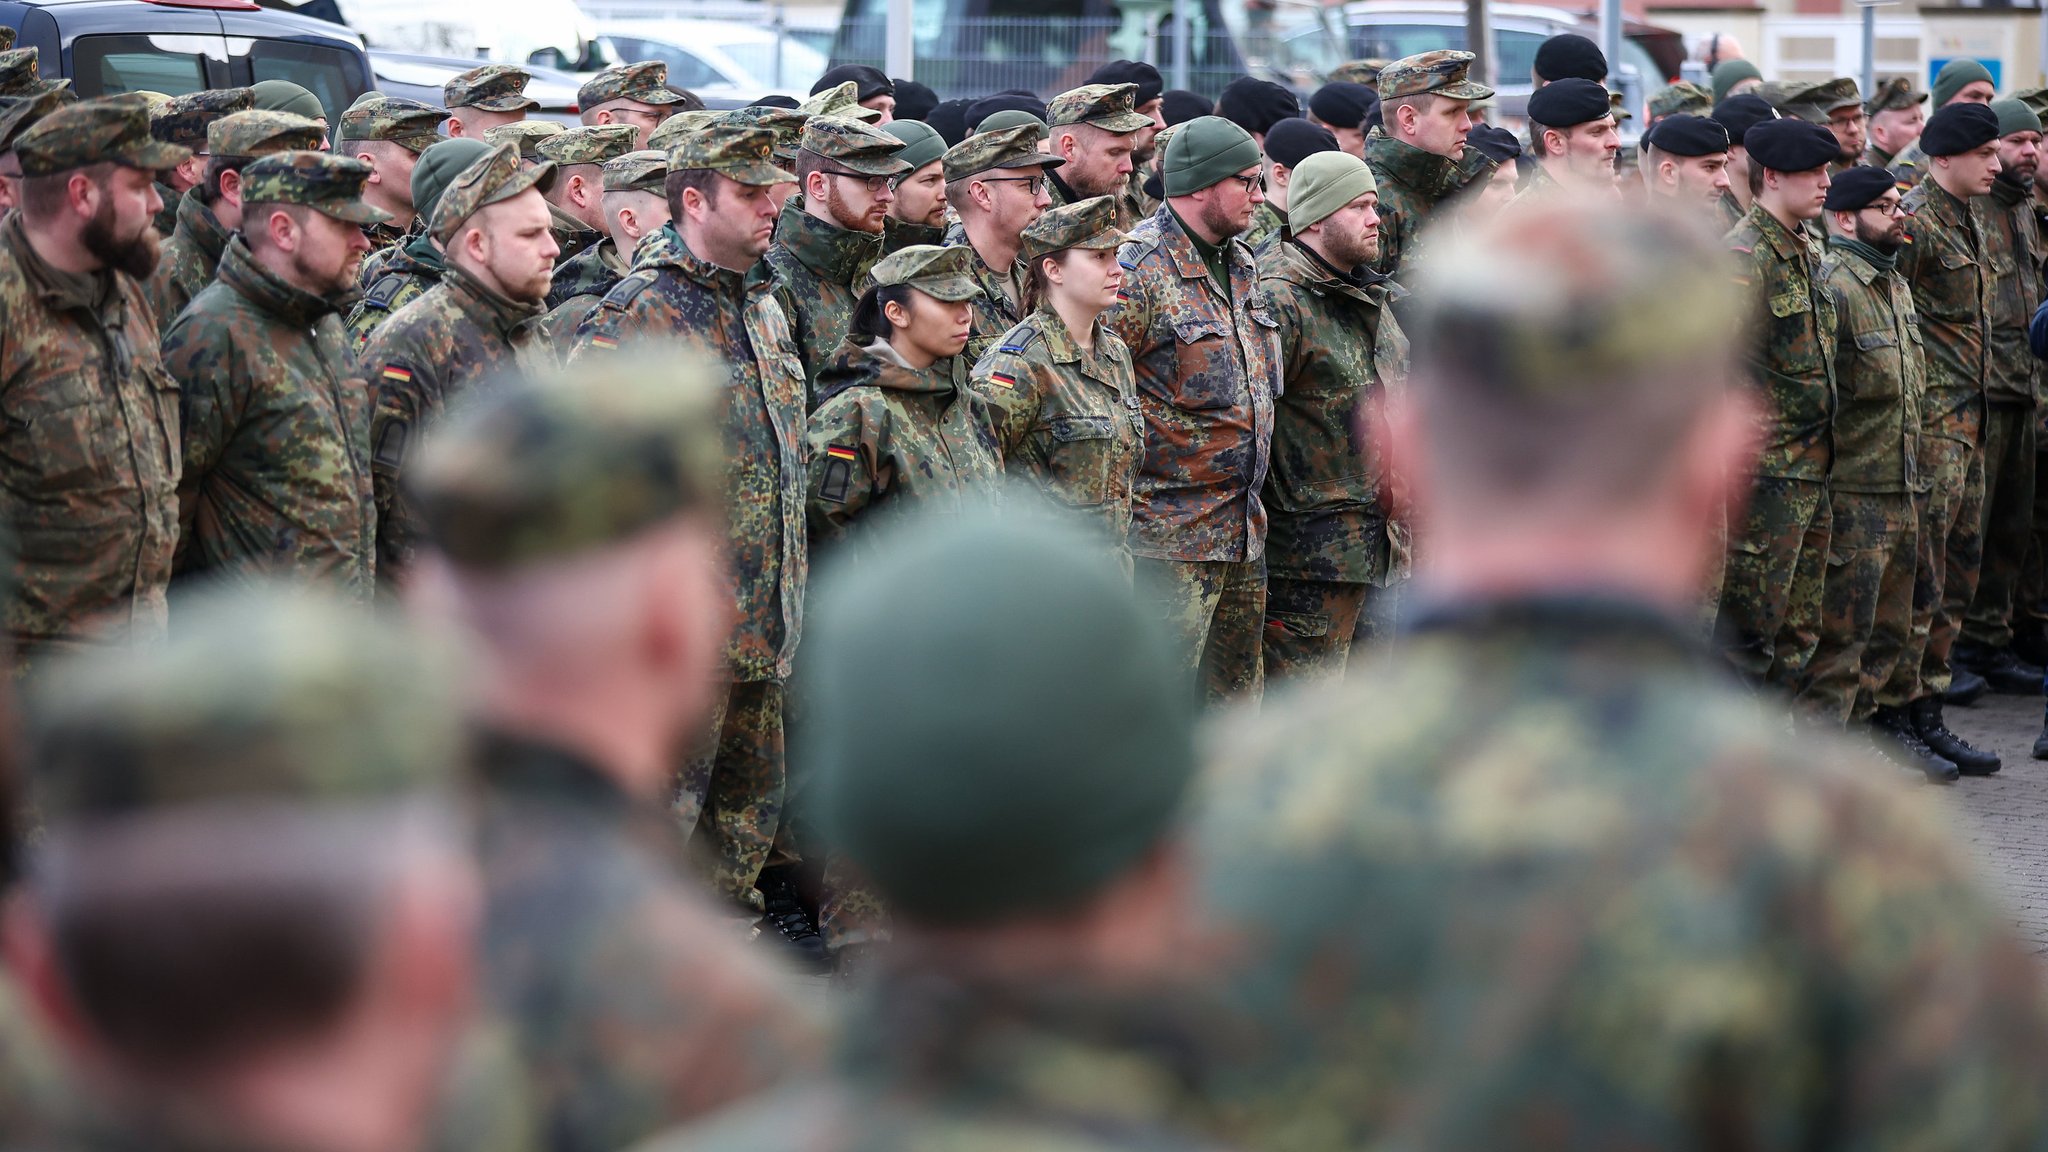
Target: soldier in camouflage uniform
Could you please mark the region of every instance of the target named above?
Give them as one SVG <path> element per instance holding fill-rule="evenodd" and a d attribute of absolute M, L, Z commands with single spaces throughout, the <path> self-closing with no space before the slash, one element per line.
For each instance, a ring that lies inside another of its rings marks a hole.
<path fill-rule="evenodd" d="M 1746 310 L 1705 234 L 1627 206 L 1537 201 L 1431 251 L 1416 285 L 1415 371 L 1397 459 L 1432 481 L 1414 489 L 1433 544 L 1421 554 L 1416 585 L 1442 589 L 1377 678 L 1334 685 L 1245 721 L 1216 742 L 1195 848 L 1205 911 L 1237 948 L 1226 977 L 1242 1025 L 1208 1082 L 1226 1134 L 1260 1149 L 1744 1147 L 2030 1147 L 2048 1122 L 2037 1085 L 2048 1071 L 2048 1032 L 2034 970 L 1937 810 L 1895 789 L 1879 764 L 1843 745 L 1788 736 L 1784 721 L 1732 687 L 1691 640 L 1683 614 L 1712 555 L 1708 510 L 1737 494 L 1754 406 L 1739 402 L 1740 350 L 1726 338 Z M 1550 293 L 1500 293 L 1550 275 Z"/>
<path fill-rule="evenodd" d="M 612 125 L 630 125 L 636 129 L 637 137 L 626 150 L 648 148 L 650 134 L 679 103 L 702 108 L 701 101 L 668 86 L 667 64 L 657 61 L 641 61 L 616 65 L 603 69 L 582 84 L 577 93 L 582 123 L 587 126 Z"/>
<path fill-rule="evenodd" d="M 1152 133 L 1158 128 L 1151 116 L 1135 112 L 1136 84 L 1090 84 L 1061 93 L 1048 104 L 1049 154 L 1066 162 L 1059 169 L 1046 169 L 1053 207 L 1105 195 L 1119 196 L 1119 228 L 1129 230 L 1140 222 L 1121 199 L 1134 172 L 1133 152 L 1142 134 Z"/>
<path fill-rule="evenodd" d="M 254 106 L 254 92 L 248 88 L 205 89 L 171 98 L 151 110 L 151 134 L 158 140 L 189 149 L 193 153 L 186 161 L 159 176 L 158 191 L 166 204 L 155 219 L 158 233 L 168 239 L 175 229 L 180 200 L 187 191 L 202 184 L 207 160 L 205 145 L 210 124 L 229 114 L 248 110 Z M 173 316 L 161 316 L 159 321 L 167 327 Z"/>
<path fill-rule="evenodd" d="M 370 393 L 350 381 L 353 365 L 336 305 L 352 294 L 357 266 L 370 244 L 364 229 L 382 216 L 362 198 L 371 169 L 357 159 L 301 150 L 263 158 L 243 170 L 244 229 L 229 242 L 216 280 L 163 336 L 163 363 L 182 388 L 181 572 L 245 581 L 261 573 L 322 580 L 364 601 L 372 594 L 375 532 L 369 460 Z"/>
<path fill-rule="evenodd" d="M 36 47 L 0 49 L 0 97 L 17 99 L 37 96 L 53 90 L 68 88 L 72 82 L 68 79 L 44 80 L 39 76 L 39 51 Z"/>
<path fill-rule="evenodd" d="M 478 949 L 491 1003 L 515 1025 L 549 1147 L 564 1152 L 612 1151 L 813 1068 L 820 1044 L 813 1022 L 784 997 L 775 972 L 748 955 L 738 933 L 676 873 L 664 838 L 674 750 L 703 719 L 731 604 L 721 557 L 720 494 L 727 487 L 718 416 L 727 399 L 702 359 L 605 357 L 576 365 L 566 377 L 510 381 L 502 390 L 472 395 L 425 446 L 408 482 L 435 549 L 423 555 L 449 586 L 448 607 L 476 631 L 489 672 L 482 676 L 479 851 L 486 882 L 486 918 Z"/>
<path fill-rule="evenodd" d="M 1613 196 L 1616 190 L 1615 159 L 1619 151 L 1618 120 L 1608 91 L 1598 83 L 1578 78 L 1566 78 L 1545 85 L 1529 98 L 1528 111 L 1533 151 L 1538 163 L 1522 187 L 1521 196 L 1576 195 Z"/>
<path fill-rule="evenodd" d="M 1747 682 L 1796 692 L 1818 638 L 1832 520 L 1826 482 L 1833 463 L 1832 432 L 1838 316 L 1821 279 L 1822 246 L 1807 229 L 1822 211 L 1829 178 L 1825 168 L 1840 150 L 1832 134 L 1811 122 L 1787 118 L 1760 122 L 1745 134 L 1755 201 L 1743 221 L 1726 235 L 1757 320 L 1748 361 L 1764 423 L 1754 489 L 1740 518 L 1733 518 L 1716 632 L 1727 660 Z"/>
<path fill-rule="evenodd" d="M 1370 167 L 1353 155 L 1334 151 L 1310 157 L 1294 170 L 1289 238 L 1273 245 L 1259 260 L 1259 286 L 1264 308 L 1277 325 L 1281 381 L 1275 408 L 1271 464 L 1261 497 L 1270 515 L 1263 659 L 1268 677 L 1282 679 L 1342 676 L 1362 613 L 1381 620 L 1392 616 L 1385 600 L 1406 573 L 1405 529 L 1396 523 L 1383 496 L 1386 479 L 1378 452 L 1364 433 L 1391 391 L 1398 391 L 1406 370 L 1407 342 L 1387 302 L 1402 290 L 1371 269 L 1377 250 L 1377 193 Z"/>
<path fill-rule="evenodd" d="M 541 159 L 554 162 L 558 171 L 547 195 L 553 234 L 560 251 L 558 267 L 602 241 L 606 228 L 602 203 L 602 164 L 636 149 L 637 132 L 628 125 L 580 126 L 538 141 L 534 150 Z"/>
<path fill-rule="evenodd" d="M 184 160 L 185 150 L 150 137 L 146 99 L 125 93 L 75 104 L 49 115 L 22 134 L 14 146 L 27 182 L 47 181 L 60 187 L 39 206 L 32 200 L 0 221 L 0 463 L 0 514 L 13 554 L 4 611 L 16 674 L 35 666 L 53 650 L 99 644 L 143 646 L 161 639 L 166 625 L 166 593 L 177 535 L 178 388 L 158 359 L 156 321 L 139 283 L 156 259 L 154 173 Z M 88 211 L 82 192 L 96 184 L 100 211 Z M 40 248 L 83 272 L 61 271 L 30 243 Z"/>
<path fill-rule="evenodd" d="M 1177 948 L 1186 914 L 1175 814 L 1192 781 L 1193 720 L 1164 630 L 1131 602 L 1118 570 L 1091 536 L 1063 523 L 979 513 L 966 523 L 926 523 L 891 535 L 875 562 L 825 590 L 808 657 L 820 673 L 816 751 L 827 758 L 826 806 L 854 858 L 901 914 L 902 931 L 855 999 L 832 1077 L 770 1094 L 708 1124 L 649 1143 L 649 1152 L 853 1152 L 864 1149 L 1202 1150 L 1213 1146 L 1185 1123 L 1197 1094 L 1188 956 Z M 1027 933 L 1029 957 L 1019 962 L 1018 932 Z"/>
<path fill-rule="evenodd" d="M 1972 58 L 1953 58 L 1937 72 L 1931 91 L 1930 115 L 1956 103 L 1988 104 L 1996 97 L 1995 82 L 1982 62 Z M 1902 149 L 1893 159 L 1890 166 L 1902 189 L 1909 189 L 1923 179 L 1930 170 L 1929 155 L 1917 140 Z"/>
<path fill-rule="evenodd" d="M 572 359 L 580 362 L 641 348 L 661 356 L 688 350 L 713 356 L 728 368 L 730 401 L 723 414 L 727 466 L 721 491 L 737 613 L 704 749 L 688 763 L 675 799 L 678 822 L 710 864 L 713 891 L 752 918 L 773 913 L 773 927 L 815 967 L 824 960 L 822 943 L 805 916 L 784 924 L 795 901 L 785 878 L 762 876 L 781 822 L 785 796 L 784 703 L 800 633 L 808 563 L 805 438 L 807 393 L 801 362 L 764 261 L 774 214 L 766 189 L 795 178 L 772 163 L 772 131 L 722 124 L 697 132 L 669 153 L 678 184 L 668 226 L 653 234 L 638 250 L 634 271 L 610 290 L 578 330 Z"/>
<path fill-rule="evenodd" d="M 449 116 L 448 110 L 412 100 L 369 92 L 342 113 L 334 151 L 370 164 L 375 172 L 363 195 L 364 202 L 390 218 L 366 227 L 373 252 L 389 248 L 425 231 L 412 198 L 411 179 L 421 153 L 440 140 L 439 127 Z"/>
<path fill-rule="evenodd" d="M 652 150 L 630 152 L 605 162 L 601 169 L 602 201 L 610 232 L 605 239 L 557 267 L 546 302 L 548 312 L 539 325 L 556 357 L 566 360 L 573 346 L 576 330 L 609 291 L 630 271 L 640 243 L 669 223 L 670 215 L 666 197 L 666 179 L 670 170 L 665 153 Z"/>
<path fill-rule="evenodd" d="M 1143 455 L 1145 427 L 1129 350 L 1101 317 L 1119 304 L 1124 276 L 1115 251 L 1128 237 L 1117 228 L 1118 204 L 1109 196 L 1049 210 L 1024 230 L 1022 255 L 1035 306 L 1026 319 L 1005 333 L 974 364 L 972 382 L 993 411 L 998 449 L 1008 475 L 1028 479 L 1057 502 L 1091 518 L 1127 566 L 1132 494 Z"/>
<path fill-rule="evenodd" d="M 1930 157 L 1927 176 L 1904 195 L 1909 244 L 1900 251 L 1899 270 L 1911 286 L 1927 359 L 1927 387 L 1922 400 L 1921 478 L 1929 490 L 1920 511 L 1912 648 L 1900 657 L 1918 663 L 1916 697 L 1908 704 L 1917 733 L 1935 751 L 1968 772 L 1996 771 L 1998 756 L 1976 749 L 1946 728 L 1942 714 L 1943 696 L 1968 673 L 1950 667 L 1950 658 L 1981 564 L 1985 390 L 1991 363 L 1986 334 L 1997 288 L 1988 272 L 1991 257 L 1983 239 L 1992 234 L 1990 191 L 1997 171 L 1997 117 L 1986 106 L 1964 101 L 1941 108 L 1931 117 L 1918 145 Z"/>
<path fill-rule="evenodd" d="M 855 120 L 872 125 L 881 119 L 881 111 L 861 104 L 859 98 L 859 84 L 851 79 L 815 93 L 799 105 L 797 111 L 808 118 L 829 116 Z"/>
<path fill-rule="evenodd" d="M 1895 76 L 1880 80 L 1864 106 L 1868 121 L 1869 143 L 1865 150 L 1862 162 L 1866 165 L 1890 169 L 1896 155 L 1916 141 L 1924 125 L 1927 93 L 1915 90 L 1911 77 Z"/>
<path fill-rule="evenodd" d="M 182 310 L 212 281 L 231 234 L 241 225 L 240 171 L 256 158 L 278 152 L 318 147 L 322 132 L 316 122 L 287 113 L 248 111 L 228 115 L 208 126 L 208 164 L 202 183 L 185 194 L 177 205 L 178 222 L 143 290 L 155 314 L 159 331 L 168 330 Z"/>
<path fill-rule="evenodd" d="M 1678 115 L 1689 115 L 1703 117 L 1710 115 L 1714 103 L 1710 90 L 1690 81 L 1680 80 L 1666 87 L 1651 97 L 1647 105 L 1647 120 L 1645 132 L 1664 119 Z"/>
<path fill-rule="evenodd" d="M 539 108 L 539 103 L 524 94 L 532 75 L 523 69 L 503 64 L 485 64 L 461 73 L 445 82 L 443 104 L 449 114 L 446 126 L 450 138 L 483 137 L 493 128 L 522 122 L 528 113 Z"/>
<path fill-rule="evenodd" d="M 57 109 L 77 101 L 77 97 L 67 89 L 61 88 L 48 91 L 37 96 L 15 99 L 0 99 L 0 211 L 18 207 L 21 178 L 20 160 L 14 151 L 14 141 L 33 124 Z"/>
<path fill-rule="evenodd" d="M 1331 131 L 1304 118 L 1290 117 L 1277 122 L 1269 129 L 1261 143 L 1266 162 L 1262 178 L 1266 199 L 1254 211 L 1253 223 L 1240 238 L 1259 257 L 1281 242 L 1285 232 L 1293 170 L 1308 157 L 1323 152 L 1339 150 L 1337 138 Z M 1467 149 L 1468 158 L 1481 155 L 1477 149 Z"/>
<path fill-rule="evenodd" d="M 401 244 L 371 254 L 363 262 L 358 281 L 365 291 L 345 318 L 352 352 L 359 356 L 373 333 L 390 317 L 440 282 L 446 271 L 445 255 L 438 241 L 424 229 Z M 466 138 L 456 141 L 443 141 L 424 151 L 412 174 L 412 195 L 419 217 L 430 221 L 444 191 L 456 176 L 490 152 L 492 145 Z"/>
<path fill-rule="evenodd" d="M 1418 258 L 1417 241 L 1435 208 L 1458 187 L 1457 165 L 1464 158 L 1471 121 L 1470 102 L 1492 98 L 1493 90 L 1466 77 L 1474 55 L 1463 51 L 1434 51 L 1404 58 L 1384 68 L 1377 83 L 1383 122 L 1380 132 L 1366 140 L 1365 158 L 1372 168 L 1380 198 L 1380 254 L 1374 270 L 1399 281 L 1405 265 Z"/>
<path fill-rule="evenodd" d="M 973 135 L 950 148 L 942 158 L 949 205 L 958 220 L 946 232 L 945 243 L 969 249 L 971 274 L 979 290 L 972 302 L 972 330 L 965 357 L 973 364 L 1024 316 L 1021 304 L 1023 281 L 1018 265 L 1023 233 L 1052 203 L 1046 174 L 1066 161 L 1037 150 L 1046 130 L 1036 125 L 1021 126 Z"/>
<path fill-rule="evenodd" d="M 442 281 L 400 310 L 376 331 L 358 356 L 359 386 L 376 397 L 370 437 L 377 517 L 376 576 L 381 587 L 401 581 L 419 530 L 399 485 L 414 443 L 453 399 L 475 386 L 486 386 L 514 371 L 523 361 L 546 357 L 530 321 L 538 317 L 551 279 L 555 246 L 545 227 L 546 205 L 541 194 L 554 175 L 551 162 L 523 171 L 511 145 L 498 145 L 454 177 L 440 198 L 430 222 L 430 234 L 447 255 Z"/>
<path fill-rule="evenodd" d="M 1236 238 L 1263 197 L 1257 186 L 1261 156 L 1248 133 L 1216 116 L 1182 124 L 1166 144 L 1163 179 L 1167 202 L 1122 249 L 1125 303 L 1109 323 L 1132 353 L 1147 428 L 1146 455 L 1134 494 L 1131 545 L 1139 577 L 1180 631 L 1186 665 L 1212 701 L 1259 695 L 1262 682 L 1260 647 L 1265 608 L 1266 513 L 1260 493 L 1266 477 L 1278 378 L 1277 324 L 1260 300 L 1254 258 Z"/>
<path fill-rule="evenodd" d="M 912 244 L 942 244 L 948 215 L 942 157 L 949 147 L 936 130 L 918 120 L 892 120 L 882 131 L 903 142 L 895 156 L 909 167 L 893 180 L 893 197 L 885 227 L 884 250 L 889 253 Z"/>
<path fill-rule="evenodd" d="M 783 203 L 766 260 L 776 277 L 781 305 L 794 331 L 816 406 L 818 376 L 833 360 L 849 330 L 855 300 L 867 268 L 879 258 L 888 205 L 894 200 L 889 179 L 908 169 L 894 154 L 901 142 L 883 132 L 848 118 L 815 115 L 805 124 L 795 171 L 802 189 Z"/>
<path fill-rule="evenodd" d="M 1151 120 L 1151 126 L 1133 134 L 1131 159 L 1134 168 L 1117 194 L 1119 220 L 1141 221 L 1156 211 L 1158 204 L 1144 190 L 1145 178 L 1153 172 L 1158 152 L 1157 132 L 1165 127 L 1163 103 L 1164 79 L 1156 66 L 1140 61 L 1124 59 L 1108 62 L 1089 76 L 1088 83 L 1102 85 L 1134 84 L 1133 111 Z"/>

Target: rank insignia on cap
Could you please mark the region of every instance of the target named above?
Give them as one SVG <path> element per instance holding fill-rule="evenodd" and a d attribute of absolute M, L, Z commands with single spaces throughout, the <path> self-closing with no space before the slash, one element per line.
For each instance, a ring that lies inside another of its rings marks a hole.
<path fill-rule="evenodd" d="M 383 379 L 393 381 L 400 384 L 409 383 L 413 377 L 413 372 L 409 369 L 396 365 L 391 365 L 384 368 L 380 374 Z"/>
<path fill-rule="evenodd" d="M 857 453 L 853 448 L 835 445 L 827 448 L 826 453 L 830 458 L 850 461 L 857 458 Z"/>

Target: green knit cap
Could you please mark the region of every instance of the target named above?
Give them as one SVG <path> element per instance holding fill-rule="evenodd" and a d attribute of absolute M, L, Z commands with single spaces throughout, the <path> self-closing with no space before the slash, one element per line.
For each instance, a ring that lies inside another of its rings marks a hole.
<path fill-rule="evenodd" d="M 1991 102 L 1989 107 L 1998 119 L 1998 131 L 2001 138 L 2025 131 L 2040 133 L 2043 129 L 2041 117 L 2026 102 L 2017 98 L 2005 98 Z"/>
<path fill-rule="evenodd" d="M 1940 69 L 1932 86 L 1932 108 L 1937 110 L 1951 102 L 1960 91 L 1970 83 L 1981 81 L 1995 86 L 1995 82 L 1987 67 L 1978 60 L 1965 58 L 1951 60 Z"/>
<path fill-rule="evenodd" d="M 1376 191 L 1376 180 L 1365 161 L 1349 153 L 1337 151 L 1311 155 L 1294 168 L 1290 179 L 1288 221 L 1290 228 L 1297 233 L 1326 218 L 1362 195 Z"/>
<path fill-rule="evenodd" d="M 1259 147 L 1247 131 L 1230 121 L 1214 115 L 1196 118 L 1180 126 L 1166 146 L 1163 167 L 1164 192 L 1170 197 L 1189 194 L 1212 186 L 1262 162 Z"/>
<path fill-rule="evenodd" d="M 1720 62 L 1711 70 L 1711 77 L 1713 101 L 1717 105 L 1728 96 L 1730 90 L 1737 84 L 1746 80 L 1763 80 L 1762 74 L 1755 64 L 1743 59 L 1732 59 Z"/>

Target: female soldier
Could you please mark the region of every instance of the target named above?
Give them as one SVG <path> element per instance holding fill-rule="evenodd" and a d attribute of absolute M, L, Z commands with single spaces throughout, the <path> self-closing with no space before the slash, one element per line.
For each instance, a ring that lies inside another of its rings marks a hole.
<path fill-rule="evenodd" d="M 1022 233 L 1027 318 L 1009 330 L 974 368 L 973 383 L 994 409 L 997 440 L 1008 472 L 1031 479 L 1060 502 L 1091 514 L 1126 557 L 1133 484 L 1143 453 L 1143 425 L 1129 350 L 1099 319 L 1117 304 L 1124 275 L 1116 251 L 1126 237 L 1117 229 L 1115 199 L 1105 196 L 1046 211 Z"/>

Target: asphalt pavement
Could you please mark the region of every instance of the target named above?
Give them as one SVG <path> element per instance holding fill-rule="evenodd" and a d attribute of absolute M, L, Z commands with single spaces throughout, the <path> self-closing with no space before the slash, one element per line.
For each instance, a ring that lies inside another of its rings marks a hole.
<path fill-rule="evenodd" d="M 1999 754 L 2004 762 L 2001 771 L 1990 777 L 1965 778 L 1951 787 L 1925 789 L 1951 808 L 1959 826 L 1972 845 L 1988 882 L 2004 897 L 2028 945 L 2038 955 L 2048 955 L 2048 762 L 2031 759 L 2031 745 L 2043 728 L 2043 699 L 2037 696 L 1988 695 L 1971 707 L 1949 707 L 1944 711 L 1950 728 L 1971 742 Z"/>

